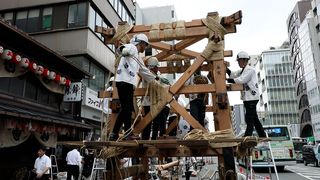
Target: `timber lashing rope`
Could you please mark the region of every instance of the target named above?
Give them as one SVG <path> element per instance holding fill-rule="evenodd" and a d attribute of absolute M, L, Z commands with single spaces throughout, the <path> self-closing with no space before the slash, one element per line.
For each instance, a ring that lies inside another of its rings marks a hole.
<path fill-rule="evenodd" d="M 193 130 L 186 134 L 183 139 L 186 140 L 213 140 L 217 138 L 233 138 L 235 137 L 232 131 L 232 129 L 228 129 L 219 131 L 211 132 L 204 132 L 203 130 L 197 129 L 193 129 Z M 234 147 L 233 146 L 238 146 L 238 143 L 234 142 L 215 143 L 209 142 L 210 146 L 213 148 Z"/>
<path fill-rule="evenodd" d="M 177 39 L 182 39 L 186 37 L 185 22 L 186 21 L 175 21 L 177 22 L 169 23 L 164 23 L 163 36 L 163 40 L 165 41 L 169 41 Z M 150 28 L 149 35 L 149 40 L 152 41 L 160 41 L 160 23 L 156 24 L 152 24 Z M 174 26 L 175 23 L 175 28 Z"/>
<path fill-rule="evenodd" d="M 151 104 L 150 110 L 151 116 L 152 118 L 156 117 L 168 102 L 168 97 L 172 97 L 167 88 L 158 82 L 154 80 L 149 83 L 149 87 Z"/>
<path fill-rule="evenodd" d="M 119 24 L 116 32 L 116 33 L 112 38 L 109 42 L 114 44 L 116 41 L 120 41 L 125 44 L 129 42 L 130 41 L 130 37 L 126 34 L 133 28 L 133 25 L 129 25 L 127 22 L 126 24 L 120 25 Z"/>
<path fill-rule="evenodd" d="M 220 60 L 224 58 L 223 52 L 224 48 L 224 40 L 223 42 L 224 36 L 227 32 L 227 31 L 220 23 L 220 19 L 217 13 L 216 15 L 208 15 L 206 19 L 202 19 L 202 22 L 206 25 L 209 30 L 209 38 L 208 36 L 209 41 L 207 45 L 202 53 L 202 56 L 206 58 L 208 60 L 214 61 L 215 60 Z M 214 36 L 218 36 L 220 37 L 220 41 L 218 42 L 216 42 L 213 40 Z"/>

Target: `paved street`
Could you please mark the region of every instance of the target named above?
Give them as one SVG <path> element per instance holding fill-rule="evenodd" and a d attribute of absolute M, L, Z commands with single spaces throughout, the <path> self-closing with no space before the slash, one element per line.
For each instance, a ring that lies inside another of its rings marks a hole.
<path fill-rule="evenodd" d="M 293 166 L 286 166 L 284 171 L 283 172 L 279 172 L 279 179 L 281 180 L 285 179 L 284 180 L 290 179 L 288 180 L 320 180 L 320 168 L 318 167 L 314 167 L 313 165 L 305 166 L 301 163 L 300 163 Z M 265 171 L 259 171 L 256 173 L 262 176 L 269 176 L 268 170 L 263 170 Z M 272 179 L 276 179 L 274 172 L 273 174 L 272 172 Z"/>
<path fill-rule="evenodd" d="M 312 165 L 305 166 L 301 163 L 291 166 L 286 166 L 284 171 L 283 172 L 279 172 L 279 179 L 282 180 L 320 180 L 320 167 L 315 167 Z M 207 171 L 210 169 L 216 169 L 216 164 L 211 164 L 213 165 L 208 165 L 197 175 L 201 175 L 197 177 L 192 177 L 191 180 L 199 180 L 205 173 Z M 269 177 L 268 169 L 257 169 L 256 172 L 257 175 L 265 177 L 267 176 Z M 272 174 L 272 180 L 276 180 L 276 177 L 274 171 Z M 186 179 L 184 178 L 180 176 L 179 179 Z"/>
<path fill-rule="evenodd" d="M 299 175 L 306 178 L 306 179 L 313 180 L 320 180 L 320 167 L 315 167 L 312 165 L 305 166 L 302 164 L 298 164 L 294 166 L 288 166 L 286 169 Z"/>

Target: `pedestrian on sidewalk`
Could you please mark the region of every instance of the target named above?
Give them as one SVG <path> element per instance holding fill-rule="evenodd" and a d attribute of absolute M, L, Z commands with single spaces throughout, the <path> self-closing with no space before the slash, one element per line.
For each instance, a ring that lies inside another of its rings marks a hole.
<path fill-rule="evenodd" d="M 72 175 L 74 180 L 78 180 L 80 167 L 82 160 L 82 158 L 79 151 L 75 148 L 74 149 L 68 152 L 67 155 L 66 159 L 67 163 L 67 180 L 71 180 Z"/>
<path fill-rule="evenodd" d="M 44 146 L 40 146 L 37 152 L 38 153 L 38 157 L 35 161 L 33 173 L 34 171 L 36 176 L 35 179 L 38 180 L 49 180 L 50 170 L 51 165 L 51 161 L 49 157 L 45 154 L 47 148 Z"/>

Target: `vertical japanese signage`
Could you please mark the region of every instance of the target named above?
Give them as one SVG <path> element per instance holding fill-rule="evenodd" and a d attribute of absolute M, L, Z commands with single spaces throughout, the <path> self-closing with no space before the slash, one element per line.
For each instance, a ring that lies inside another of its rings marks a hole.
<path fill-rule="evenodd" d="M 66 102 L 74 102 L 81 101 L 82 97 L 82 83 L 80 82 L 73 82 L 75 83 L 71 83 L 70 87 L 66 89 L 66 90 L 63 100 Z"/>
<path fill-rule="evenodd" d="M 103 102 L 103 98 L 98 98 L 98 92 L 95 91 L 89 88 L 86 88 L 85 101 L 85 105 L 86 105 L 93 108 L 98 110 L 102 110 Z"/>

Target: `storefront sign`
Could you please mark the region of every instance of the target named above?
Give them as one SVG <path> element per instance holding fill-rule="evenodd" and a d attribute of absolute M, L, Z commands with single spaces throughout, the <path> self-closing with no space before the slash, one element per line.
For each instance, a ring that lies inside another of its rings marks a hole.
<path fill-rule="evenodd" d="M 62 99 L 66 102 L 74 102 L 81 101 L 82 97 L 82 83 L 80 82 L 73 82 L 75 83 L 71 83 L 70 87 L 66 89 L 65 96 L 64 94 L 64 99 Z"/>
<path fill-rule="evenodd" d="M 102 110 L 103 103 L 103 99 L 102 98 L 98 98 L 98 92 L 95 91 L 89 88 L 86 88 L 85 101 L 85 105 L 86 105 L 93 108 L 98 110 Z"/>

